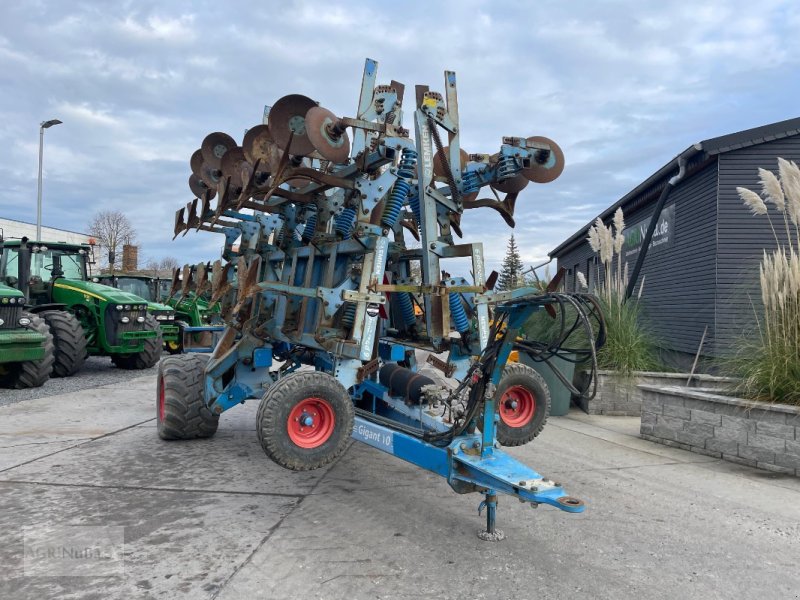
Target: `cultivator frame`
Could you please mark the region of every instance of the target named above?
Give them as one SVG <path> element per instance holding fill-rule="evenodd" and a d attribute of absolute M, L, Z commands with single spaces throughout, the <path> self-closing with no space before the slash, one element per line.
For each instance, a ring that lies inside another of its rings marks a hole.
<path fill-rule="evenodd" d="M 513 227 L 516 195 L 531 181 L 544 183 L 556 178 L 563 167 L 563 154 L 555 143 L 545 138 L 505 137 L 497 154 L 466 154 L 460 147 L 456 74 L 446 70 L 443 95 L 418 85 L 415 90 L 414 140 L 403 126 L 404 85 L 394 81 L 389 85 L 377 85 L 377 62 L 367 59 L 355 118 L 340 118 L 301 95 L 286 96 L 265 112 L 265 124 L 248 131 L 241 148 L 226 134 L 210 134 L 192 158 L 191 188 L 199 196 L 176 214 L 175 236 L 195 228 L 224 235 L 223 259 L 213 264 L 212 300 L 220 300 L 227 327 L 204 369 L 202 406 L 215 416 L 252 398 L 269 399 L 271 386 L 306 365 L 333 377 L 347 390 L 355 405 L 352 438 L 440 475 L 459 493 L 480 492 L 488 515 L 484 539 L 502 538 L 495 525 L 498 492 L 535 505 L 548 504 L 568 512 L 581 512 L 585 505 L 554 483 L 500 450 L 495 438 L 496 406 L 494 392 L 524 322 L 537 310 L 566 301 L 575 307 L 587 328 L 593 358 L 595 334 L 588 318 L 603 320 L 587 297 L 528 288 L 498 293 L 486 279 L 482 243 L 457 243 L 463 210 L 490 207 Z M 449 353 L 447 361 L 433 360 L 460 382 L 463 415 L 453 411 L 454 395 L 429 385 L 412 394 L 384 381 L 383 368 L 390 365 L 409 381 L 415 378 L 417 349 Z M 472 281 L 450 276 L 441 266 L 454 257 L 471 261 Z M 495 198 L 478 199 L 481 188 L 492 187 Z M 313 428 L 315 419 L 303 412 L 303 421 Z M 406 242 L 408 236 L 421 242 L 417 249 Z M 447 146 L 440 140 L 441 130 L 447 133 Z"/>

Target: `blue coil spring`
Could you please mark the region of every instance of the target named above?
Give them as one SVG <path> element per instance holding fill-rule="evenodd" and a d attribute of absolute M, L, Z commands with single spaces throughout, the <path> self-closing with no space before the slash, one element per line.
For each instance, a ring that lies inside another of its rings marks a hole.
<path fill-rule="evenodd" d="M 353 225 L 356 215 L 356 208 L 348 207 L 343 210 L 340 214 L 335 217 L 335 231 L 341 235 L 344 240 L 350 239 L 352 233 Z"/>
<path fill-rule="evenodd" d="M 413 302 L 410 293 L 406 292 L 398 292 L 396 295 L 401 311 L 403 321 L 406 327 L 410 327 L 416 323 L 416 316 L 414 310 Z"/>
<path fill-rule="evenodd" d="M 414 176 L 416 168 L 418 153 L 410 149 L 403 149 L 397 172 L 398 178 L 393 187 L 390 195 L 386 203 L 381 219 L 381 223 L 386 226 L 392 228 L 396 225 L 411 187 L 410 179 Z"/>
<path fill-rule="evenodd" d="M 312 239 L 316 228 L 317 218 L 317 213 L 313 211 L 307 218 L 305 226 L 303 230 L 302 236 L 302 240 L 307 242 Z"/>
<path fill-rule="evenodd" d="M 498 162 L 497 168 L 498 180 L 501 181 L 514 176 L 521 170 L 521 167 L 513 156 L 502 155 Z"/>
<path fill-rule="evenodd" d="M 480 187 L 479 179 L 477 171 L 466 171 L 462 173 L 462 179 L 463 193 L 468 194 L 473 193 L 479 191 Z"/>
<path fill-rule="evenodd" d="M 413 193 L 408 199 L 409 206 L 410 206 L 416 219 L 418 225 L 422 224 L 421 223 L 421 208 L 419 200 L 419 197 L 417 193 Z"/>
<path fill-rule="evenodd" d="M 468 331 L 470 326 L 464 307 L 459 294 L 455 292 L 451 292 L 448 297 L 450 312 L 457 331 L 461 333 L 464 333 Z"/>
<path fill-rule="evenodd" d="M 356 311 L 356 305 L 349 302 L 345 302 L 344 308 L 343 315 L 341 319 L 341 324 L 346 328 L 352 328 L 354 324 Z"/>

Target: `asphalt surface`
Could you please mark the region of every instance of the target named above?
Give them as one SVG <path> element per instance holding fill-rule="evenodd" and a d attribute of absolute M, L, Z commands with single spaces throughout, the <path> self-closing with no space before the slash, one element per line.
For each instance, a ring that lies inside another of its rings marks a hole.
<path fill-rule="evenodd" d="M 119 369 L 112 363 L 110 358 L 93 356 L 88 358 L 80 371 L 72 376 L 63 378 L 57 377 L 51 377 L 42 387 L 16 390 L 0 388 L 0 406 L 12 404 L 17 402 L 50 396 L 113 384 L 123 384 L 127 381 L 147 375 L 155 375 L 157 371 L 157 365 L 149 369 L 143 370 L 131 370 Z"/>
<path fill-rule="evenodd" d="M 638 439 L 638 419 L 588 416 L 578 413 L 552 418 L 537 441 L 510 452 L 588 502 L 585 514 L 573 515 L 543 506 L 536 510 L 501 496 L 497 522 L 508 538 L 500 543 L 481 542 L 476 535 L 484 521 L 477 516 L 478 495 L 456 496 L 442 479 L 356 442 L 331 467 L 311 473 L 290 473 L 271 462 L 260 449 L 254 428 L 257 403 L 250 402 L 223 415 L 217 435 L 208 441 L 162 442 L 155 433 L 153 375 L 116 384 L 0 407 L 0 598 L 18 600 L 50 598 L 167 598 L 171 599 L 350 598 L 798 598 L 800 584 L 800 479 L 749 469 Z M 42 542 L 76 538 L 83 531 L 122 551 L 109 563 L 106 553 L 65 564 L 64 553 L 40 554 Z"/>

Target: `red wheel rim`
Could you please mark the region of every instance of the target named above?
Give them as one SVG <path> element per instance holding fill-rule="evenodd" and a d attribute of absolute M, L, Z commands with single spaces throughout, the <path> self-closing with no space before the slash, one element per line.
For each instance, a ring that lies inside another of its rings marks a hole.
<path fill-rule="evenodd" d="M 288 434 L 291 441 L 299 447 L 309 449 L 318 447 L 324 444 L 332 435 L 335 427 L 335 417 L 333 408 L 327 400 L 317 397 L 309 397 L 299 402 L 290 412 L 287 423 Z"/>
<path fill-rule="evenodd" d="M 536 402 L 534 394 L 527 388 L 519 385 L 515 385 L 508 388 L 501 397 L 499 410 L 501 419 L 503 423 L 511 427 L 522 427 L 528 424 L 533 418 L 536 408 Z"/>
<path fill-rule="evenodd" d="M 165 418 L 165 389 L 164 380 L 161 376 L 158 383 L 158 418 L 160 422 L 163 422 Z"/>

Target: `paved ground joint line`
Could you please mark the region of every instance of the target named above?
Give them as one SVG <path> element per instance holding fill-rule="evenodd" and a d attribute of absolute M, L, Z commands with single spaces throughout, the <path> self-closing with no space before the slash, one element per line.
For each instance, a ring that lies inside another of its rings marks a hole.
<path fill-rule="evenodd" d="M 198 493 L 232 495 L 265 496 L 270 497 L 301 498 L 306 495 L 302 493 L 261 492 L 253 491 L 221 490 L 194 488 L 178 488 L 143 486 L 111 485 L 35 481 L 31 481 L 10 479 L 0 479 L 0 484 L 32 485 L 58 487 L 100 489 L 105 489 L 127 491 L 143 491 L 162 492 L 185 493 Z"/>
<path fill-rule="evenodd" d="M 83 445 L 87 444 L 136 427 L 145 423 L 155 420 L 155 417 L 133 424 L 101 435 L 50 453 L 46 454 L 0 470 L 0 474 L 31 463 Z"/>
<path fill-rule="evenodd" d="M 272 536 L 282 525 L 287 518 L 292 515 L 295 510 L 300 507 L 305 499 L 312 495 L 316 489 L 327 476 L 334 467 L 347 453 L 354 443 L 351 441 L 349 445 L 336 460 L 329 465 L 326 471 L 312 487 L 308 492 L 301 496 L 299 501 L 293 507 L 288 510 L 286 514 L 279 519 L 274 526 L 270 528 L 266 535 L 246 558 L 242 563 L 236 566 L 230 575 L 210 598 L 210 600 L 216 600 L 220 594 L 231 580 L 246 566 L 250 563 L 255 555 L 269 540 Z"/>

